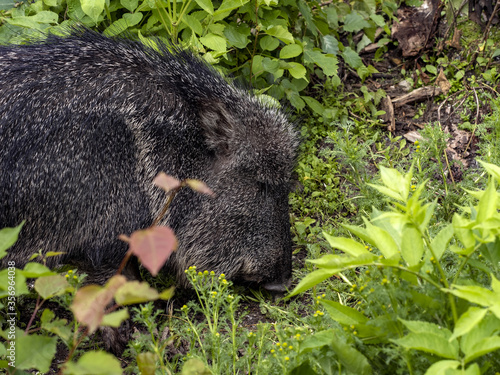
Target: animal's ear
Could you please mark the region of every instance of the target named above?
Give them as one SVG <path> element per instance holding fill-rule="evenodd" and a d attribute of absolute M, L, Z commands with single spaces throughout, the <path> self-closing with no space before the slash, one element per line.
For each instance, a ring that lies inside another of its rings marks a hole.
<path fill-rule="evenodd" d="M 214 102 L 210 103 L 202 103 L 200 110 L 200 125 L 204 133 L 205 139 L 208 147 L 214 150 L 217 154 L 227 153 L 232 140 L 236 137 L 235 133 L 237 126 L 235 118 L 230 113 L 226 105 L 220 102 Z"/>

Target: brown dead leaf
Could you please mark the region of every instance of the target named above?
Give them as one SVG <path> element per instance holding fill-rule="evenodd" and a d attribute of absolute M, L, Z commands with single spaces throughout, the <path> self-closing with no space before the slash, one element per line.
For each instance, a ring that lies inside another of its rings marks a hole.
<path fill-rule="evenodd" d="M 390 97 L 387 95 L 386 97 L 381 100 L 381 109 L 386 112 L 385 113 L 382 117 L 383 121 L 388 124 L 388 131 L 393 132 L 395 131 L 395 125 L 394 108 Z"/>
<path fill-rule="evenodd" d="M 450 83 L 447 79 L 444 74 L 443 69 L 441 69 L 436 79 L 436 83 L 438 84 L 441 89 L 443 94 L 446 95 L 449 91 L 451 87 L 451 85 Z"/>

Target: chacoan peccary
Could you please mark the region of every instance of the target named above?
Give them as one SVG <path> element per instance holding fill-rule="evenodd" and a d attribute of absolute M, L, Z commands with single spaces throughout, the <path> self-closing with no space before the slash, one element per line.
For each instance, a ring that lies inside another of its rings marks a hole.
<path fill-rule="evenodd" d="M 164 205 L 165 193 L 151 183 L 158 172 L 163 171 L 179 179 L 194 178 L 204 181 L 216 195 L 214 199 L 184 188 L 175 198 L 163 223 L 174 228 L 180 247 L 167 263 L 167 270 L 175 274 L 181 284 L 186 284 L 184 270 L 193 265 L 200 270 L 212 270 L 238 282 L 259 284 L 270 290 L 282 291 L 291 278 L 291 243 L 288 204 L 291 175 L 298 147 L 298 136 L 294 127 L 280 110 L 228 82 L 212 68 L 189 52 L 158 42 L 155 49 L 134 41 L 108 38 L 85 29 L 75 29 L 63 37 L 49 36 L 46 41 L 17 46 L 0 46 L 0 227 L 12 227 L 26 220 L 18 242 L 3 261 L 15 260 L 20 268 L 34 252 L 63 251 L 64 255 L 49 259 L 49 266 L 68 263 L 76 265 L 91 278 L 108 277 L 116 271 L 128 247 L 117 236 L 150 226 Z"/>

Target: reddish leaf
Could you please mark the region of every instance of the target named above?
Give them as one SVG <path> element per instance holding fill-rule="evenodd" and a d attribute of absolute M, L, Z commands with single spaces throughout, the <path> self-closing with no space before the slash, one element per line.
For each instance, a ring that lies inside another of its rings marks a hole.
<path fill-rule="evenodd" d="M 172 253 L 177 247 L 177 240 L 173 232 L 169 227 L 163 226 L 155 226 L 144 230 L 135 231 L 130 237 L 130 248 L 133 254 L 139 258 L 143 266 L 147 268 L 153 276 L 156 276 L 158 272 Z"/>
<path fill-rule="evenodd" d="M 215 195 L 213 191 L 203 182 L 199 180 L 193 179 L 186 179 L 185 181 L 186 183 L 191 189 L 200 193 L 215 197 Z"/>
<path fill-rule="evenodd" d="M 74 314 L 77 321 L 87 326 L 90 334 L 94 332 L 98 328 L 102 321 L 106 307 L 112 300 L 114 294 L 118 288 L 126 282 L 126 278 L 121 275 L 114 275 L 104 287 L 96 285 L 88 285 L 78 290 L 70 307 Z"/>
<path fill-rule="evenodd" d="M 181 182 L 175 178 L 164 173 L 165 172 L 160 172 L 153 181 L 153 184 L 163 189 L 167 192 L 168 192 L 177 188 L 181 186 Z"/>

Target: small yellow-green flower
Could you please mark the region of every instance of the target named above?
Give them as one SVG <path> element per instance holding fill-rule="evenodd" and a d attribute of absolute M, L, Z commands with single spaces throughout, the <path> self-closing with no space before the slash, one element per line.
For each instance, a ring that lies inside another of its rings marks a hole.
<path fill-rule="evenodd" d="M 289 361 L 290 358 L 287 356 L 283 359 L 285 359 L 285 361 Z"/>

